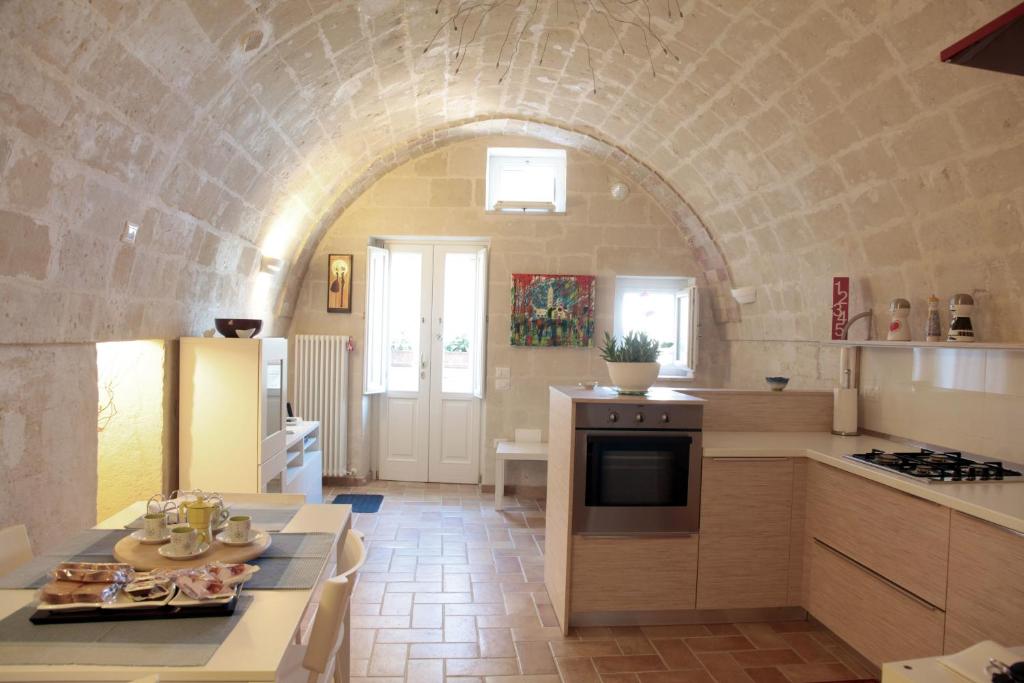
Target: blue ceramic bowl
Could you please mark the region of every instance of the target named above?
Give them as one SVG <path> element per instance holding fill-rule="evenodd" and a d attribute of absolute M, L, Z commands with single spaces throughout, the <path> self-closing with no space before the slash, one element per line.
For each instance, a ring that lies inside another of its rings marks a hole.
<path fill-rule="evenodd" d="M 772 391 L 781 391 L 785 389 L 789 381 L 788 377 L 773 376 L 771 377 L 766 377 L 765 379 Z"/>

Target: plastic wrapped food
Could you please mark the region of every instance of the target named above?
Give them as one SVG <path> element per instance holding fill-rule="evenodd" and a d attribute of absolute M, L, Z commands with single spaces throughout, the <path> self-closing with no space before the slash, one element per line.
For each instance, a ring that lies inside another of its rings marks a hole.
<path fill-rule="evenodd" d="M 177 570 L 163 574 L 172 580 L 176 586 L 192 599 L 203 600 L 216 599 L 227 597 L 234 593 L 236 586 L 243 583 L 259 570 L 258 566 L 243 564 L 229 564 L 217 562 L 190 569 Z"/>
<path fill-rule="evenodd" d="M 168 596 L 171 590 L 172 585 L 170 579 L 155 578 L 157 579 L 148 578 L 141 580 L 137 580 L 124 586 L 123 590 L 133 601 L 142 601 L 159 600 Z"/>
<path fill-rule="evenodd" d="M 79 603 L 86 603 L 99 604 L 109 602 L 115 599 L 122 585 L 115 583 L 85 582 L 54 580 L 42 587 L 40 591 L 40 601 L 46 604 L 57 605 Z"/>
<path fill-rule="evenodd" d="M 97 563 L 75 562 L 64 562 L 57 565 L 52 572 L 53 578 L 59 581 L 66 581 L 84 583 L 112 583 L 123 584 L 132 581 L 135 576 L 135 572 L 131 565 L 120 563 Z"/>

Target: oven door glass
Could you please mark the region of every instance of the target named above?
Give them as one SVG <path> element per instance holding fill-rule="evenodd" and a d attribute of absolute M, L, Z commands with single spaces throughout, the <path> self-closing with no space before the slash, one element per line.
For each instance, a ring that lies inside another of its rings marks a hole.
<path fill-rule="evenodd" d="M 587 442 L 585 505 L 589 507 L 685 507 L 688 503 L 689 463 L 692 438 L 685 436 L 663 437 L 630 435 L 588 435 Z"/>

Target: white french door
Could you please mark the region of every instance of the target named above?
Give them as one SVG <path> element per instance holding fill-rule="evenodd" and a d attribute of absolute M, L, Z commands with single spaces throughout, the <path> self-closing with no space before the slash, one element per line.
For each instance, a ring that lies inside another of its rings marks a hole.
<path fill-rule="evenodd" d="M 366 393 L 380 394 L 378 454 L 379 475 L 382 479 L 476 484 L 479 477 L 481 404 L 485 379 L 486 280 L 487 250 L 482 245 L 390 242 L 381 247 L 370 247 L 367 301 L 367 340 L 380 348 L 367 348 L 365 376 L 380 378 L 374 386 L 366 386 Z M 387 292 L 373 291 L 376 282 Z"/>

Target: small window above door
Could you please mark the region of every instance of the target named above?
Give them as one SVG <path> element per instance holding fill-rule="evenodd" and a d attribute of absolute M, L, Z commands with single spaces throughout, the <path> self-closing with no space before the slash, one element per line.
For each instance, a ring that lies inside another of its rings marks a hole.
<path fill-rule="evenodd" d="M 486 210 L 513 213 L 564 213 L 566 209 L 566 151 L 562 149 L 540 148 L 488 148 L 486 183 Z"/>

